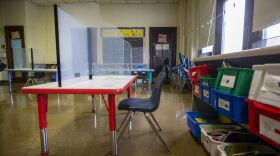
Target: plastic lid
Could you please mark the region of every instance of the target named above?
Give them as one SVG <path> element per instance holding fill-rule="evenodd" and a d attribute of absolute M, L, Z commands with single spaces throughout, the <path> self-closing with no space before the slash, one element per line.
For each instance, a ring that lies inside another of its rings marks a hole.
<path fill-rule="evenodd" d="M 265 64 L 265 67 L 272 67 L 273 68 L 278 67 L 279 69 L 280 65 L 279 63 L 274 63 L 276 64 Z"/>
<path fill-rule="evenodd" d="M 253 65 L 252 68 L 254 70 L 264 70 L 265 66 L 263 65 Z"/>

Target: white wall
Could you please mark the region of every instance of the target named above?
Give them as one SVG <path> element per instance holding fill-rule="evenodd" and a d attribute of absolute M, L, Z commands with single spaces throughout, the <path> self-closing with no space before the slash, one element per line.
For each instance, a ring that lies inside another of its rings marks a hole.
<path fill-rule="evenodd" d="M 34 50 L 34 59 L 35 63 L 42 64 L 55 64 L 56 62 L 56 52 L 55 37 L 54 16 L 53 6 L 36 6 L 26 2 L 25 5 L 26 23 L 25 27 L 26 43 L 26 48 L 33 48 Z"/>
<path fill-rule="evenodd" d="M 267 1 L 261 0 L 255 0 L 254 3 L 254 9 L 253 28 L 253 32 L 264 29 L 265 28 L 278 23 L 280 22 L 280 1 L 278 0 L 265 0 Z"/>
<path fill-rule="evenodd" d="M 215 0 L 180 0 L 178 4 L 179 5 L 179 9 L 178 13 L 180 21 L 179 22 L 180 47 L 179 51 L 180 51 L 188 57 L 193 58 L 198 57 L 198 50 L 209 45 L 214 44 L 215 40 L 215 15 L 216 17 L 215 8 Z M 213 13 L 213 19 L 211 18 Z"/>
<path fill-rule="evenodd" d="M 25 25 L 25 1 L 21 0 L 4 0 L 2 1 L 3 7 L 4 21 L 4 25 L 21 25 Z"/>
<path fill-rule="evenodd" d="M 144 63 L 149 64 L 149 27 L 177 27 L 177 11 L 178 7 L 177 4 L 106 4 L 98 6 L 96 3 L 81 3 L 79 4 L 73 4 L 61 5 L 64 11 L 65 11 L 77 19 L 85 24 L 90 27 L 99 27 L 97 28 L 106 27 L 146 27 L 146 36 L 144 40 Z M 98 48 L 100 54 L 101 48 L 100 50 L 100 44 Z M 99 44 L 100 40 L 99 38 Z"/>
<path fill-rule="evenodd" d="M 198 1 L 196 0 L 180 0 L 178 6 L 179 4 L 179 15 L 180 19 L 179 26 L 179 30 L 180 40 L 181 42 L 179 51 L 182 51 L 183 54 L 189 58 L 193 58 L 197 56 L 198 45 L 199 25 L 199 11 Z"/>
<path fill-rule="evenodd" d="M 3 6 L 1 0 L 0 3 L 0 27 L 2 31 L 3 29 L 3 17 L 2 19 L 3 15 L 2 13 L 3 11 Z M 0 58 L 2 62 L 3 63 L 7 63 L 5 59 L 4 61 L 4 58 L 1 58 L 2 57 L 4 57 L 5 53 L 6 52 L 4 48 L 0 47 L 0 54 Z M 1 72 L 0 73 L 0 81 L 7 80 L 7 72 L 3 71 Z M 4 33 L 2 34 L 0 34 L 0 45 L 5 45 L 5 37 Z"/>
<path fill-rule="evenodd" d="M 55 39 L 54 17 L 53 16 L 53 6 L 36 6 L 26 1 L 22 0 L 2 0 L 4 20 L 3 25 L 6 26 L 15 26 L 19 25 L 24 26 L 25 40 L 25 48 L 34 48 L 34 55 L 35 63 L 45 64 L 52 63 L 56 63 Z"/>
<path fill-rule="evenodd" d="M 11 26 L 20 25 L 24 26 L 25 24 L 25 8 L 24 6 L 25 2 L 21 0 L 8 0 L 10 1 L 4 0 L 6 1 L 1 1 L 2 8 L 1 13 L 3 10 L 3 16 L 1 16 L 1 20 L 2 26 L 6 26 L 9 25 Z M 7 80 L 7 74 L 6 72 L 2 72 L 0 76 L 0 80 Z"/>
<path fill-rule="evenodd" d="M 146 36 L 144 40 L 144 63 L 149 63 L 149 27 L 176 27 L 178 23 L 177 12 L 178 8 L 178 4 L 107 4 L 98 6 L 96 3 L 74 3 L 72 4 L 62 5 L 64 10 L 68 12 L 72 16 L 79 20 L 89 27 L 146 27 Z M 4 25 L 24 25 L 26 48 L 34 48 L 34 52 L 40 53 L 40 55 L 35 56 L 35 63 L 56 63 L 55 37 L 55 33 L 53 11 L 53 6 L 35 6 L 27 1 L 19 0 L 10 0 L 6 1 L 3 1 L 4 15 Z M 98 48 L 100 53 L 101 49 L 99 44 Z"/>

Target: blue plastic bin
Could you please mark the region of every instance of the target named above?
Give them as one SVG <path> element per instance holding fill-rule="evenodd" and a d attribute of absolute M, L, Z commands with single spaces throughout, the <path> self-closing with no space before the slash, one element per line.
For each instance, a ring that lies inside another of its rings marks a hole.
<path fill-rule="evenodd" d="M 202 101 L 208 104 L 214 108 L 215 108 L 215 98 L 213 97 L 215 97 L 214 93 L 215 95 L 213 87 L 205 85 L 201 83 L 200 85 L 201 93 L 201 97 Z"/>
<path fill-rule="evenodd" d="M 216 112 L 217 110 L 217 101 L 216 103 L 217 99 L 216 93 L 214 88 L 210 88 L 211 100 L 211 104 Z"/>
<path fill-rule="evenodd" d="M 200 125 L 209 124 L 217 124 L 218 122 L 218 117 L 217 113 L 201 112 L 186 112 L 187 122 L 189 128 L 192 134 L 195 138 L 200 139 L 201 136 Z M 200 122 L 200 123 L 195 120 L 195 118 L 202 118 L 207 121 L 205 122 Z"/>
<path fill-rule="evenodd" d="M 52 74 L 49 80 L 52 82 L 56 82 L 57 80 L 55 73 L 53 76 Z"/>
<path fill-rule="evenodd" d="M 245 97 L 243 96 L 236 96 L 229 94 L 221 92 L 222 91 L 215 90 L 216 100 L 216 106 L 215 106 L 218 112 L 218 113 L 222 114 L 227 117 L 238 123 L 247 123 L 248 121 L 248 106 L 245 101 Z"/>

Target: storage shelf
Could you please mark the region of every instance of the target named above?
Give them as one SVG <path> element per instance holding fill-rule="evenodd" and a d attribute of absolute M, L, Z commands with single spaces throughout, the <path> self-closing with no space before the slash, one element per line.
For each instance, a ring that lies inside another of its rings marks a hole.
<path fill-rule="evenodd" d="M 198 62 L 213 61 L 218 60 L 231 59 L 238 58 L 251 57 L 258 56 L 271 55 L 275 55 L 280 54 L 280 46 L 271 46 L 273 47 L 260 48 L 252 49 L 236 52 L 225 54 L 209 56 L 210 57 L 197 58 L 193 59 L 193 62 Z"/>

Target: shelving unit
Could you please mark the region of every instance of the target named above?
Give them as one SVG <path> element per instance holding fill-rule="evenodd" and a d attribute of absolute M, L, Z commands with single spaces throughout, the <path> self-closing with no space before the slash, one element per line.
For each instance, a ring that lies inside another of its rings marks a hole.
<path fill-rule="evenodd" d="M 252 65 L 258 64 L 279 63 L 280 63 L 280 46 L 272 46 L 274 47 L 270 47 L 259 49 L 252 49 L 233 53 L 227 54 L 218 55 L 206 57 L 193 59 L 193 61 L 196 66 L 198 65 L 209 64 L 213 66 L 220 67 L 222 67 L 222 64 L 225 62 L 229 64 L 234 67 L 252 68 Z M 206 112 L 217 111 L 212 108 L 208 104 L 204 102 L 198 97 L 194 95 L 193 96 L 193 100 L 192 107 L 193 111 L 199 111 Z M 247 123 L 239 123 L 239 125 L 249 130 L 249 124 Z M 268 141 L 266 140 L 264 139 L 264 141 Z"/>

